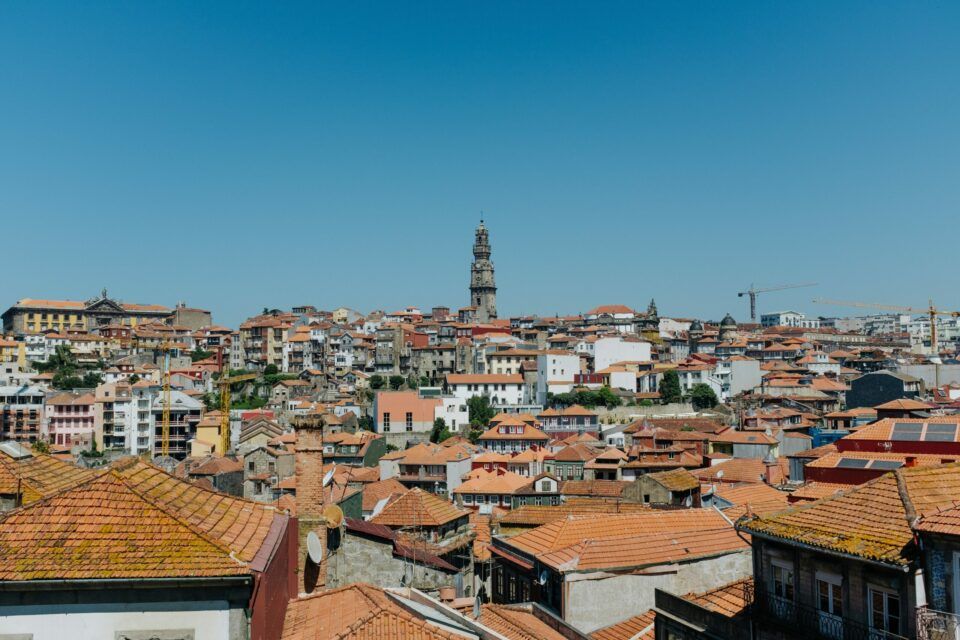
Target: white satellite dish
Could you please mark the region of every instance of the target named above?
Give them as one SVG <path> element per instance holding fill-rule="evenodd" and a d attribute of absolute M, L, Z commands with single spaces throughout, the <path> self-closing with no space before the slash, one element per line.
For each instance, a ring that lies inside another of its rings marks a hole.
<path fill-rule="evenodd" d="M 308 556 L 313 563 L 319 565 L 323 558 L 323 545 L 317 535 L 314 531 L 310 531 L 307 536 L 307 544 Z"/>
<path fill-rule="evenodd" d="M 693 502 L 692 497 L 693 496 L 687 496 L 684 501 L 684 506 L 688 508 L 692 507 Z"/>
<path fill-rule="evenodd" d="M 538 580 L 538 584 L 542 586 L 546 584 L 548 580 L 549 576 L 547 570 L 543 570 L 540 574 Z"/>
<path fill-rule="evenodd" d="M 334 474 L 334 469 L 329 470 L 324 476 L 322 483 L 324 487 L 328 486 L 333 478 Z"/>
<path fill-rule="evenodd" d="M 385 507 L 391 498 L 389 496 L 379 500 L 375 505 L 371 514 L 370 518 L 376 517 Z"/>
<path fill-rule="evenodd" d="M 717 471 L 716 476 L 718 479 L 722 479 L 724 476 L 724 470 L 720 469 L 722 470 Z"/>
<path fill-rule="evenodd" d="M 473 614 L 474 620 L 479 620 L 481 613 L 481 609 L 482 603 L 479 594 L 474 598 L 473 609 Z"/>

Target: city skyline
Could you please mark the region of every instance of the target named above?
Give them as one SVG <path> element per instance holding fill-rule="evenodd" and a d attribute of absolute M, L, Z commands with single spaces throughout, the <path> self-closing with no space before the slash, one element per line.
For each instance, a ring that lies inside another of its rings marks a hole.
<path fill-rule="evenodd" d="M 216 5 L 8 5 L 0 22 L 0 55 L 17 62 L 0 70 L 0 80 L 17 88 L 0 106 L 0 205 L 6 238 L 33 239 L 3 245 L 7 274 L 0 295 L 7 305 L 24 296 L 82 297 L 105 285 L 119 297 L 205 305 L 231 325 L 250 314 L 249 292 L 263 293 L 262 305 L 281 308 L 305 302 L 388 309 L 410 304 L 465 304 L 471 234 L 483 211 L 493 238 L 501 315 L 570 313 L 610 302 L 641 306 L 654 296 L 665 314 L 745 319 L 746 302 L 735 294 L 749 286 L 819 281 L 819 288 L 780 292 L 761 302 L 761 309 L 831 314 L 845 310 L 811 305 L 813 296 L 918 306 L 931 297 L 944 308 L 960 308 L 953 284 L 954 257 L 921 233 L 904 246 L 906 224 L 921 230 L 948 229 L 957 209 L 957 85 L 960 60 L 953 33 L 960 7 L 854 4 L 828 7 L 743 3 L 731 8 L 613 5 L 587 15 L 575 5 L 485 8 L 440 6 L 422 9 L 244 5 L 228 13 Z"/>

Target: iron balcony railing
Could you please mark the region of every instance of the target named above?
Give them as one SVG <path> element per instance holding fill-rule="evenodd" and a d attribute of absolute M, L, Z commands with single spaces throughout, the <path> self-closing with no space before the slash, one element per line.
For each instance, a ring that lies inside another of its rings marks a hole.
<path fill-rule="evenodd" d="M 917 634 L 918 640 L 960 640 L 960 615 L 923 607 L 919 607 L 917 611 Z"/>
<path fill-rule="evenodd" d="M 828 640 L 907 640 L 905 636 L 872 627 L 859 621 L 822 611 L 816 607 L 779 597 L 766 590 L 762 584 L 757 584 L 753 596 L 753 605 L 754 617 L 758 625 L 778 628 L 786 632 L 789 637 Z"/>

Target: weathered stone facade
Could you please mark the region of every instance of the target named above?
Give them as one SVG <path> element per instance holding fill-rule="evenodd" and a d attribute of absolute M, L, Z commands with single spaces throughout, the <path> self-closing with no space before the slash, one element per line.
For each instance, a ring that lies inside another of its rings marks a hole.
<path fill-rule="evenodd" d="M 491 248 L 487 229 L 482 221 L 476 230 L 475 242 L 473 247 L 474 261 L 471 267 L 471 281 L 470 286 L 471 306 L 475 307 L 477 320 L 484 322 L 497 318 L 496 303 L 496 289 L 493 264 L 490 260 Z"/>

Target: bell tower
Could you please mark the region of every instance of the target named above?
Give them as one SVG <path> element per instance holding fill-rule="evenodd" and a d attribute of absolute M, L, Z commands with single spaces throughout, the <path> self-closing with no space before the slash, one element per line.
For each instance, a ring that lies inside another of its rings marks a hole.
<path fill-rule="evenodd" d="M 470 298 L 470 305 L 477 308 L 477 317 L 480 322 L 486 322 L 497 317 L 496 306 L 496 288 L 494 276 L 494 266 L 490 260 L 491 250 L 488 232 L 482 220 L 476 230 L 473 250 L 474 260 L 471 267 Z"/>

